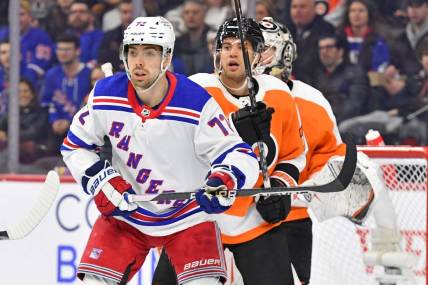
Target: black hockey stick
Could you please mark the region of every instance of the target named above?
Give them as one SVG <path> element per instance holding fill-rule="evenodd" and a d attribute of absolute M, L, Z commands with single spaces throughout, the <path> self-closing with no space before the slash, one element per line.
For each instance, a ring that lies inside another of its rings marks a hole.
<path fill-rule="evenodd" d="M 236 15 L 238 26 L 238 31 L 244 63 L 246 74 L 246 78 L 248 87 L 250 102 L 251 109 L 255 111 L 256 105 L 256 93 L 254 87 L 251 66 L 247 50 L 245 47 L 245 42 L 243 30 L 242 15 L 240 0 L 234 0 L 235 13 Z M 256 142 L 259 149 L 260 165 L 262 174 L 264 187 L 270 188 L 270 181 L 268 173 L 268 169 L 265 155 L 265 151 L 263 139 Z M 259 137 L 261 137 L 259 133 Z"/>
<path fill-rule="evenodd" d="M 243 189 L 219 191 L 219 194 L 228 197 L 260 196 L 279 195 L 287 195 L 311 192 L 320 193 L 326 193 L 339 192 L 345 190 L 351 181 L 356 168 L 357 156 L 357 152 L 355 144 L 348 142 L 346 149 L 346 155 L 340 172 L 334 180 L 324 185 L 288 187 L 262 188 Z M 128 195 L 129 202 L 144 202 L 166 200 L 179 200 L 194 199 L 196 192 L 180 192 L 176 193 L 147 194 L 143 195 Z"/>
<path fill-rule="evenodd" d="M 47 175 L 46 179 L 43 185 L 43 189 L 38 196 L 36 202 L 32 208 L 24 218 L 14 225 L 9 228 L 4 230 L 0 230 L 0 240 L 14 240 L 23 238 L 33 231 L 36 227 L 43 219 L 51 207 L 55 199 L 59 189 L 60 181 L 58 175 L 55 171 L 50 171 Z"/>

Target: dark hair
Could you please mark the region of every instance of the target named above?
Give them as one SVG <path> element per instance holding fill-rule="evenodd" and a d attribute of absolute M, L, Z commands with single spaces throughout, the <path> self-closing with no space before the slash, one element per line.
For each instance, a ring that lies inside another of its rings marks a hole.
<path fill-rule="evenodd" d="M 349 15 L 350 6 L 354 3 L 358 2 L 359 3 L 363 4 L 366 8 L 368 13 L 368 26 L 372 27 L 374 28 L 376 24 L 376 20 L 378 16 L 375 8 L 369 1 L 365 0 L 350 0 L 346 5 L 346 11 L 344 15 L 343 27 L 344 26 L 350 26 Z"/>
<path fill-rule="evenodd" d="M 406 8 L 410 6 L 415 7 L 419 7 L 423 5 L 424 4 L 428 4 L 428 0 L 405 0 L 404 5 L 405 9 Z"/>
<path fill-rule="evenodd" d="M 36 97 L 35 91 L 35 87 L 33 85 L 31 81 L 25 78 L 21 78 L 19 82 L 19 83 L 23 83 L 27 84 L 27 85 L 30 89 L 30 90 L 33 95 L 33 97 Z"/>
<path fill-rule="evenodd" d="M 80 47 L 80 39 L 75 35 L 70 33 L 66 33 L 58 36 L 56 42 L 57 44 L 61 42 L 64 43 L 73 43 L 77 49 L 78 48 Z"/>
<path fill-rule="evenodd" d="M 335 43 L 336 48 L 341 49 L 343 49 L 346 53 L 347 49 L 347 43 L 346 39 L 342 34 L 332 33 L 327 33 L 329 34 L 324 34 L 319 37 L 318 42 L 318 44 L 321 40 L 328 39 L 332 39 L 336 42 Z"/>

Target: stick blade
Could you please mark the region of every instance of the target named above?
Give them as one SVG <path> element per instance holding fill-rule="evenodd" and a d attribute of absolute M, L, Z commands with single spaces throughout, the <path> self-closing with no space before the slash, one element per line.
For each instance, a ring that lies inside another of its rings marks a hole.
<path fill-rule="evenodd" d="M 0 240 L 4 240 L 8 239 L 12 240 L 21 239 L 23 238 L 33 231 L 37 225 L 41 222 L 48 212 L 54 201 L 56 197 L 59 190 L 60 184 L 60 180 L 58 174 L 54 171 L 50 171 L 47 175 L 42 190 L 38 196 L 36 202 L 28 213 L 26 217 L 21 220 L 10 228 L 4 231 L 0 231 Z"/>

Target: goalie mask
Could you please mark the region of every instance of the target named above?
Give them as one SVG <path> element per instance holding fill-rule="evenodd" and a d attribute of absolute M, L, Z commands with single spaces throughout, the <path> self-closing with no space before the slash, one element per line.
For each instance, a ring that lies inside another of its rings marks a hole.
<path fill-rule="evenodd" d="M 225 21 L 218 29 L 215 41 L 215 48 L 214 65 L 217 73 L 221 70 L 220 63 L 219 55 L 221 51 L 224 39 L 231 37 L 239 39 L 238 23 L 237 18 L 233 18 L 233 19 Z M 259 26 L 257 22 L 250 18 L 242 18 L 242 30 L 244 41 L 246 40 L 250 42 L 253 49 L 254 53 L 260 54 L 264 48 L 264 38 Z M 253 61 L 253 65 L 255 64 Z"/>
<path fill-rule="evenodd" d="M 162 52 L 161 71 L 158 78 L 168 69 L 172 58 L 175 40 L 175 36 L 172 24 L 169 21 L 162 17 L 158 16 L 159 17 L 138 17 L 128 26 L 124 32 L 124 36 L 120 51 L 120 59 L 123 61 L 128 78 L 130 79 L 130 74 L 127 62 L 127 56 L 129 45 L 156 45 L 162 47 Z M 153 86 L 155 84 L 156 80 L 152 85 Z"/>
<path fill-rule="evenodd" d="M 288 29 L 281 24 L 275 21 L 270 17 L 265 17 L 259 23 L 265 42 L 266 48 L 264 52 L 271 55 L 266 59 L 262 59 L 262 64 L 261 62 L 254 72 L 257 74 L 269 74 L 275 76 L 282 74 L 284 79 L 288 79 L 292 72 L 292 63 L 296 60 L 297 56 L 296 46 Z"/>

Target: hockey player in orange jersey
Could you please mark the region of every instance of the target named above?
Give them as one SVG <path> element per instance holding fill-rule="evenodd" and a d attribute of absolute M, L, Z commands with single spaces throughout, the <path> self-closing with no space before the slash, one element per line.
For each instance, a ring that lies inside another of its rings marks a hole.
<path fill-rule="evenodd" d="M 271 74 L 278 77 L 288 84 L 299 110 L 308 148 L 306 155 L 306 166 L 299 179 L 299 184 L 316 185 L 328 182 L 334 177 L 334 163 L 342 160 L 346 151 L 346 145 L 342 142 L 331 106 L 321 93 L 316 89 L 301 81 L 291 79 L 292 63 L 297 56 L 296 49 L 290 34 L 285 27 L 269 18 L 265 18 L 259 23 L 264 36 L 267 47 L 262 55 L 262 61 L 255 73 Z M 362 223 L 369 214 L 373 213 L 378 227 L 373 230 L 371 240 L 371 250 L 365 254 L 364 259 L 367 265 L 381 265 L 387 267 L 391 265 L 382 258 L 387 255 L 396 257 L 393 262 L 407 272 L 414 263 L 414 256 L 403 252 L 400 248 L 400 235 L 397 229 L 396 218 L 391 201 L 378 173 L 380 167 L 359 151 L 357 167 L 353 180 L 345 191 L 338 193 L 320 194 L 306 201 L 299 203 L 300 199 L 292 200 L 292 205 L 301 206 L 302 211 L 307 204 L 319 222 L 331 218 L 342 216 L 346 217 L 355 222 Z M 294 217 L 293 212 L 297 208 L 293 207 L 287 219 L 285 225 L 292 263 L 302 284 L 308 284 L 310 279 L 311 258 L 312 250 L 312 237 L 311 222 L 309 218 L 291 221 Z M 347 193 L 358 191 L 359 198 Z M 411 274 L 404 274 L 400 278 L 412 278 Z M 385 276 L 378 276 L 380 281 Z"/>
<path fill-rule="evenodd" d="M 299 110 L 305 137 L 308 147 L 306 154 L 306 166 L 299 177 L 299 184 L 303 183 L 316 173 L 321 170 L 330 158 L 334 156 L 343 156 L 346 151 L 346 146 L 342 141 L 337 127 L 336 120 L 329 103 L 320 91 L 301 81 L 291 79 L 292 63 L 297 57 L 296 46 L 287 28 L 271 18 L 267 17 L 259 22 L 265 40 L 266 48 L 262 56 L 261 62 L 254 73 L 269 74 L 275 76 L 286 82 L 290 89 Z M 308 284 L 310 279 L 312 243 L 312 223 L 307 212 L 307 205 L 298 199 L 293 199 L 292 208 L 285 225 L 290 254 L 292 263 L 302 284 Z"/>
<path fill-rule="evenodd" d="M 301 172 L 305 165 L 305 147 L 301 125 L 296 106 L 287 85 L 279 79 L 269 75 L 254 76 L 257 105 L 256 115 L 250 112 L 250 103 L 241 46 L 238 36 L 237 20 L 229 20 L 222 25 L 217 33 L 215 58 L 216 74 L 196 74 L 189 78 L 205 88 L 217 101 L 245 142 L 254 146 L 260 138 L 257 133 L 258 129 L 266 146 L 268 171 L 272 187 L 296 186 Z M 216 215 L 215 218 L 221 230 L 223 244 L 233 253 L 236 264 L 246 285 L 294 285 L 292 276 L 285 230 L 282 225 L 290 210 L 290 196 L 272 196 L 268 198 L 261 198 L 256 201 L 253 197 L 237 198 L 232 208 L 223 215 Z M 256 66 L 264 46 L 264 40 L 258 24 L 253 19 L 244 19 L 244 35 L 246 48 L 251 62 Z M 153 284 L 176 284 L 167 280 L 165 254 L 159 261 Z M 262 186 L 262 180 L 260 175 L 257 187 Z"/>

